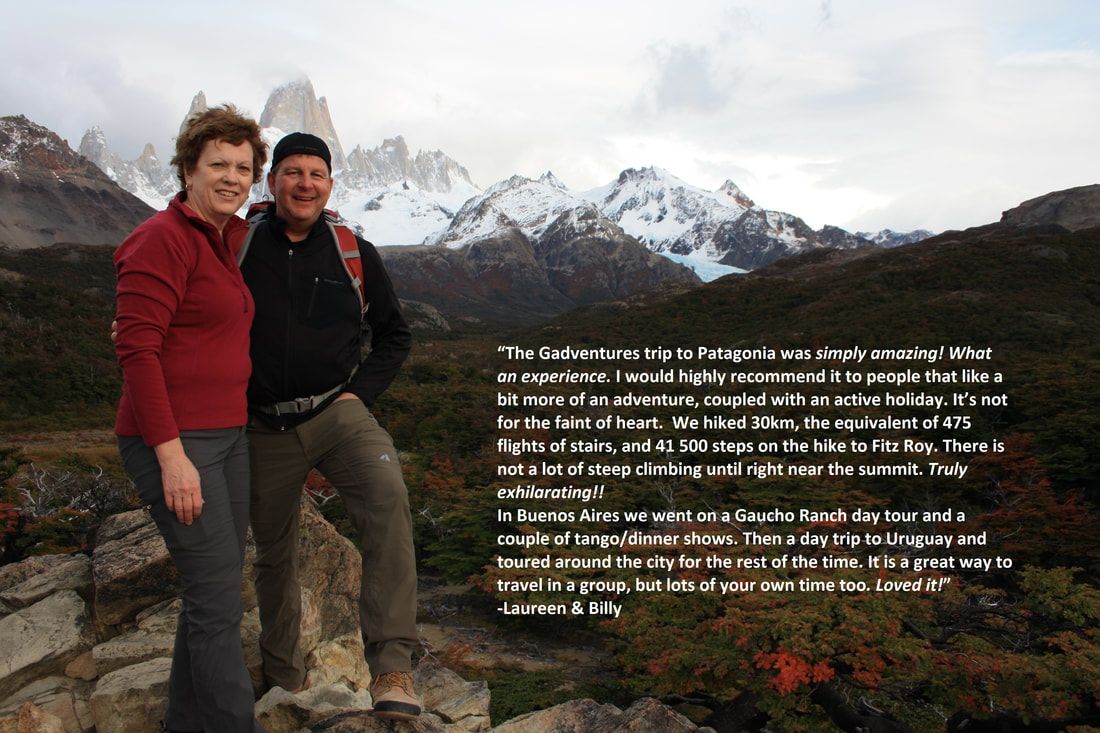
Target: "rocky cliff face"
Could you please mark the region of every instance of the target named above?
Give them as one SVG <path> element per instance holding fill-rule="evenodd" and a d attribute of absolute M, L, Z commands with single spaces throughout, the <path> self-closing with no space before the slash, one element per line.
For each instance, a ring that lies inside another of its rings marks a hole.
<path fill-rule="evenodd" d="M 153 213 L 150 207 L 114 183 L 94 164 L 74 151 L 56 134 L 22 116 L 0 118 L 0 244 L 16 248 L 31 248 L 63 243 L 118 245 L 134 227 Z"/>

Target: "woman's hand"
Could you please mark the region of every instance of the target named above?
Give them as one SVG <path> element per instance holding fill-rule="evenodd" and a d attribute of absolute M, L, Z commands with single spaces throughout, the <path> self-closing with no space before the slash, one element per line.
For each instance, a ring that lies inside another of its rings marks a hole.
<path fill-rule="evenodd" d="M 201 514 L 203 503 L 199 474 L 185 453 L 180 438 L 153 447 L 161 469 L 163 491 L 167 508 L 174 513 L 181 523 L 189 525 Z"/>

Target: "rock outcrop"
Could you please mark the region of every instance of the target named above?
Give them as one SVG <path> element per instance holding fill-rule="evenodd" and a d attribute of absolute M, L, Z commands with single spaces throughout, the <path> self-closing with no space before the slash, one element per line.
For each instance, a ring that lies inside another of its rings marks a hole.
<path fill-rule="evenodd" d="M 155 730 L 164 716 L 174 634 L 181 605 L 168 553 L 146 509 L 111 516 L 100 528 L 93 557 L 55 556 L 32 558 L 0 569 L 0 595 L 12 609 L 0 612 L 0 733 L 144 733 Z M 358 626 L 359 555 L 352 543 L 338 534 L 309 500 L 301 502 L 300 554 L 303 604 L 303 643 L 310 686 L 297 694 L 278 688 L 266 691 L 256 704 L 256 716 L 268 733 L 351 732 L 393 731 L 393 724 L 371 715 L 370 679 Z M 625 711 L 588 700 L 573 701 L 491 727 L 489 687 L 482 681 L 467 681 L 426 654 L 415 667 L 414 676 L 424 712 L 418 720 L 401 724 L 401 730 L 424 733 L 536 733 L 566 730 L 584 733 L 619 731 L 695 731 L 699 729 L 671 710 L 651 700 L 639 701 Z M 263 692 L 258 649 L 259 621 L 250 582 L 241 587 L 245 609 L 241 642 L 257 694 Z M 254 552 L 251 547 L 245 557 L 249 576 Z"/>
<path fill-rule="evenodd" d="M 167 682 L 179 609 L 178 578 L 166 547 L 147 510 L 141 509 L 109 517 L 100 528 L 92 559 L 82 555 L 34 557 L 0 569 L 0 722 L 28 718 L 21 708 L 26 702 L 42 712 L 41 720 L 57 719 L 65 733 L 154 731 L 165 712 Z M 307 696 L 296 698 L 284 712 L 278 695 L 266 704 L 266 714 L 286 723 L 269 728 L 272 733 L 297 731 L 302 725 L 342 711 L 369 708 L 369 671 L 364 660 L 357 613 L 361 558 L 354 546 L 321 517 L 312 502 L 302 502 L 300 543 L 304 617 L 303 642 L 313 685 Z M 246 661 L 258 692 L 262 683 L 258 646 L 259 623 L 252 583 L 242 582 L 242 639 Z M 250 541 L 246 559 L 246 576 L 250 577 L 254 550 Z"/>
<path fill-rule="evenodd" d="M 1023 202 L 1017 206 L 1004 212 L 1000 223 L 1018 227 L 1055 224 L 1072 231 L 1100 226 L 1100 184 L 1094 184 L 1049 193 Z"/>

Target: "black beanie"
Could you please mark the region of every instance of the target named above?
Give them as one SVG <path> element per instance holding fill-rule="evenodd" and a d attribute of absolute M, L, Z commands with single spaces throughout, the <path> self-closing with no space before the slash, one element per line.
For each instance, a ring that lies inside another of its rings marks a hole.
<path fill-rule="evenodd" d="M 317 136 L 301 132 L 294 132 L 283 137 L 276 145 L 273 153 L 271 169 L 275 170 L 280 162 L 287 157 L 297 154 L 315 155 L 323 159 L 331 175 L 331 153 L 325 142 Z"/>

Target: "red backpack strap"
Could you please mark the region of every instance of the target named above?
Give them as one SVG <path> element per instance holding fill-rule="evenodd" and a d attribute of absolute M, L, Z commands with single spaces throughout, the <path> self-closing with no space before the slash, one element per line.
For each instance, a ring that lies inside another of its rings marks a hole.
<path fill-rule="evenodd" d="M 353 231 L 343 224 L 337 213 L 325 209 L 324 217 L 339 252 L 341 261 L 360 302 L 361 315 L 365 316 L 368 306 L 365 294 L 364 273 L 364 267 L 358 242 Z"/>

